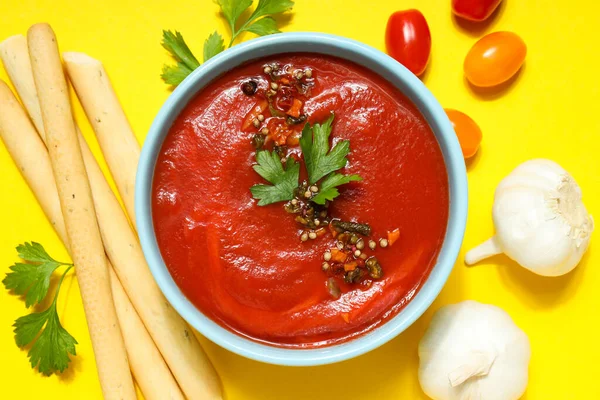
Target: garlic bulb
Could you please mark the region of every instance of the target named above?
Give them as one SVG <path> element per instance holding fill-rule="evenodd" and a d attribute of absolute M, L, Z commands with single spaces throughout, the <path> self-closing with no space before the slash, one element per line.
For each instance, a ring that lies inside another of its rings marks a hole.
<path fill-rule="evenodd" d="M 498 307 L 469 300 L 459 303 L 442 307 L 435 314 L 426 333 L 419 343 L 419 381 L 424 392 L 434 400 L 516 400 L 522 396 L 526 388 L 528 380 L 528 366 L 531 352 L 528 338 L 525 333 L 516 326 L 508 314 Z"/>
<path fill-rule="evenodd" d="M 465 254 L 465 263 L 469 265 L 496 254 L 504 253 L 519 264 L 537 274 L 547 276 L 558 276 L 570 272 L 580 261 L 588 247 L 594 224 L 582 201 L 581 189 L 570 174 L 555 162 L 543 159 L 534 159 L 521 164 L 502 180 L 496 190 L 493 211 L 493 219 L 497 235 Z"/>

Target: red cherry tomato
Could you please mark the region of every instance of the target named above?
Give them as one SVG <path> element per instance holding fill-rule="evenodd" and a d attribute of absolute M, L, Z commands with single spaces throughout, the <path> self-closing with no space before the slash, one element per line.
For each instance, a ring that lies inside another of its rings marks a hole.
<path fill-rule="evenodd" d="M 491 15 L 501 2 L 503 0 L 452 0 L 452 10 L 455 15 L 465 19 L 478 22 L 486 19 Z"/>
<path fill-rule="evenodd" d="M 510 32 L 495 32 L 485 36 L 475 43 L 466 56 L 464 63 L 464 71 L 467 78 L 473 85 L 481 87 L 490 87 L 503 83 L 512 77 L 521 67 L 525 59 L 527 51 L 526 45 L 522 39 L 514 33 Z"/>
<path fill-rule="evenodd" d="M 386 45 L 388 54 L 402 64 L 417 76 L 421 75 L 424 71 L 428 63 L 431 49 L 431 34 L 427 22 L 422 14 L 417 10 L 412 9 L 410 10 L 396 12 L 390 16 L 387 23 L 386 34 Z"/>
<path fill-rule="evenodd" d="M 469 158 L 475 155 L 480 145 L 482 138 L 482 134 L 481 130 L 474 120 L 465 114 L 459 111 L 451 109 L 444 109 L 452 124 L 458 139 L 465 159 Z"/>

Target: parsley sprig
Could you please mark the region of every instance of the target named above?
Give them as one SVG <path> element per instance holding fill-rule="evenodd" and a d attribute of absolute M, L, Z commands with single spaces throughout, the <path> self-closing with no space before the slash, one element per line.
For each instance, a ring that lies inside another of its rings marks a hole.
<path fill-rule="evenodd" d="M 339 195 L 338 186 L 354 181 L 359 181 L 363 179 L 358 175 L 352 175 L 348 176 L 337 173 L 336 171 L 346 166 L 348 161 L 346 157 L 350 150 L 350 144 L 348 140 L 339 141 L 330 151 L 329 141 L 334 117 L 333 112 L 330 117 L 322 124 L 315 123 L 312 127 L 307 123 L 304 127 L 300 140 L 300 144 L 307 171 L 310 185 L 318 182 L 321 178 L 326 177 L 320 184 L 319 194 L 310 200 L 318 204 L 325 204 L 325 201 L 332 200 Z"/>
<path fill-rule="evenodd" d="M 10 267 L 11 272 L 7 274 L 2 282 L 7 290 L 12 290 L 19 295 L 25 295 L 25 303 L 28 308 L 33 305 L 42 302 L 49 290 L 51 276 L 56 269 L 63 265 L 70 265 L 55 260 L 47 254 L 43 247 L 37 242 L 20 244 L 16 249 L 20 258 L 31 263 L 17 263 Z"/>
<path fill-rule="evenodd" d="M 17 263 L 9 268 L 12 272 L 8 273 L 2 282 L 7 290 L 11 290 L 18 295 L 25 295 L 26 308 L 41 303 L 48 295 L 51 276 L 60 266 L 67 266 L 60 279 L 51 304 L 45 311 L 35 312 L 17 319 L 14 324 L 15 339 L 17 346 L 24 347 L 34 342 L 28 353 L 29 358 L 32 368 L 37 367 L 39 371 L 45 375 L 64 371 L 68 366 L 70 360 L 69 354 L 76 355 L 75 346 L 78 342 L 64 328 L 60 322 L 57 311 L 57 301 L 59 292 L 66 274 L 73 268 L 73 264 L 58 261 L 52 258 L 38 242 L 23 243 L 17 247 L 18 256 L 27 263 Z"/>
<path fill-rule="evenodd" d="M 200 64 L 187 45 L 179 32 L 163 31 L 163 38 L 162 45 L 166 50 L 170 52 L 173 57 L 177 61 L 177 65 L 163 65 L 163 68 L 161 78 L 167 83 L 175 86 L 182 82 L 193 70 L 200 66 Z"/>
<path fill-rule="evenodd" d="M 274 151 L 260 151 L 256 153 L 257 164 L 252 167 L 259 175 L 273 185 L 268 185 L 260 184 L 252 186 L 250 190 L 254 198 L 259 200 L 258 205 L 262 206 L 282 201 L 287 201 L 292 199 L 294 190 L 298 185 L 300 165 L 293 158 L 288 158 L 284 168 L 281 162 L 278 154 Z"/>
<path fill-rule="evenodd" d="M 288 0 L 259 0 L 257 7 L 247 20 L 236 29 L 237 22 L 241 16 L 252 4 L 252 0 L 217 0 L 226 19 L 227 19 L 232 35 L 229 45 L 229 48 L 240 34 L 246 31 L 254 33 L 260 36 L 279 33 L 276 22 L 271 16 L 290 10 L 293 6 L 295 2 Z"/>
<path fill-rule="evenodd" d="M 272 34 L 280 32 L 273 16 L 292 9 L 294 2 L 290 0 L 259 0 L 256 8 L 245 21 L 241 20 L 242 14 L 252 6 L 253 0 L 216 0 L 229 26 L 231 33 L 231 37 L 228 47 L 232 46 L 237 37 L 244 32 L 249 32 L 261 36 Z M 163 30 L 163 37 L 162 46 L 174 57 L 176 65 L 164 65 L 161 76 L 167 84 L 176 86 L 195 69 L 199 67 L 200 63 L 189 48 L 179 31 Z M 204 41 L 203 56 L 204 62 L 225 50 L 224 39 L 216 30 Z"/>
<path fill-rule="evenodd" d="M 315 203 L 323 205 L 327 201 L 335 199 L 339 194 L 337 187 L 350 182 L 363 180 L 359 175 L 344 175 L 336 172 L 340 169 L 345 167 L 348 161 L 347 156 L 350 150 L 349 140 L 340 141 L 330 149 L 330 138 L 334 116 L 333 114 L 322 124 L 316 123 L 312 126 L 308 123 L 304 126 L 300 140 L 300 145 L 310 184 L 318 184 L 319 192 L 309 200 Z M 291 157 L 287 159 L 285 169 L 282 164 L 279 156 L 275 151 L 271 152 L 265 150 L 256 152 L 257 164 L 253 166 L 254 170 L 272 185 L 261 184 L 252 186 L 250 190 L 254 198 L 260 200 L 258 204 L 260 206 L 293 199 L 295 190 L 299 184 L 299 171 L 300 165 Z"/>

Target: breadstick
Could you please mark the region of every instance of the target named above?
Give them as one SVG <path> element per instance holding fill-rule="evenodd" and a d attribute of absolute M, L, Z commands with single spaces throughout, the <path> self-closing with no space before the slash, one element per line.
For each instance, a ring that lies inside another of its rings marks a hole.
<path fill-rule="evenodd" d="M 221 390 L 218 376 L 194 335 L 190 333 L 190 329 L 185 322 L 168 303 L 158 288 L 151 275 L 138 242 L 118 202 L 103 176 L 84 140 L 80 137 L 81 148 L 91 185 L 100 227 L 103 237 L 106 250 L 127 293 L 182 389 L 189 399 L 221 399 Z M 22 70 L 18 79 L 29 79 L 30 71 Z"/>
<path fill-rule="evenodd" d="M 221 399 L 221 391 L 219 379 L 214 368 L 195 337 L 186 323 L 169 304 L 154 280 L 147 265 L 138 240 L 119 203 L 105 179 L 90 150 L 87 146 L 82 146 L 82 152 L 92 189 L 104 247 L 127 294 L 131 300 L 184 393 L 188 399 Z"/>
<path fill-rule="evenodd" d="M 47 151 L 22 109 L 6 85 L 0 81 L 0 135 L 4 141 L 9 152 L 22 173 L 48 218 L 52 223 L 60 238 L 67 247 L 67 238 L 56 187 Z M 183 395 L 166 364 L 122 287 L 111 265 L 110 267 L 111 286 L 118 318 L 123 334 L 132 372 L 146 399 L 153 400 L 171 399 L 175 400 L 183 399 Z M 14 85 L 22 90 L 35 90 L 26 41 L 12 48 L 5 54 L 19 65 L 23 66 L 10 75 Z M 36 101 L 29 113 L 30 119 L 41 118 L 37 96 L 23 91 L 18 94 L 22 98 L 35 96 Z M 85 141 L 81 137 L 81 147 L 89 150 Z M 19 59 L 24 56 L 28 61 Z"/>
<path fill-rule="evenodd" d="M 6 84 L 0 80 L 0 135 L 14 161 L 40 204 L 46 216 L 52 223 L 55 230 L 68 249 L 68 242 L 57 191 L 47 151 L 31 123 Z M 128 298 L 111 266 L 109 269 L 111 285 L 117 314 L 122 331 L 133 374 L 145 397 L 150 400 L 174 399 L 183 399 L 183 396 L 166 364 Z"/>
<path fill-rule="evenodd" d="M 22 102 L 27 110 L 33 110 L 29 113 L 32 121 L 43 140 L 45 140 L 45 133 L 37 93 L 33 79 L 18 79 L 14 78 L 21 74 L 21 71 L 31 71 L 31 64 L 28 51 L 27 40 L 23 35 L 16 35 L 9 38 L 0 43 L 0 55 L 6 71 L 14 86 Z"/>
<path fill-rule="evenodd" d="M 18 101 L 12 93 L 6 83 L 0 80 L 0 135 L 7 149 L 28 185 L 36 197 L 42 209 L 60 238 L 64 240 L 67 236 L 59 201 L 57 196 L 56 187 L 47 150 Z"/>
<path fill-rule="evenodd" d="M 146 400 L 184 400 L 184 396 L 161 355 L 126 294 L 113 268 L 109 268 L 111 286 L 118 317 L 123 334 L 132 373 Z"/>
<path fill-rule="evenodd" d="M 102 390 L 105 399 L 135 399 L 136 395 L 128 363 L 125 347 L 112 297 L 110 281 L 101 238 L 96 218 L 91 192 L 76 133 L 65 79 L 54 33 L 48 24 L 36 24 L 29 29 L 27 38 L 35 85 L 38 93 L 44 126 L 47 138 L 50 160 L 57 188 L 72 258 L 74 262 L 95 357 Z"/>
<path fill-rule="evenodd" d="M 69 77 L 77 93 L 78 97 L 93 128 L 131 222 L 135 229 L 136 226 L 134 204 L 135 178 L 141 149 L 115 93 L 102 64 L 98 61 L 82 53 L 66 52 L 63 57 Z"/>

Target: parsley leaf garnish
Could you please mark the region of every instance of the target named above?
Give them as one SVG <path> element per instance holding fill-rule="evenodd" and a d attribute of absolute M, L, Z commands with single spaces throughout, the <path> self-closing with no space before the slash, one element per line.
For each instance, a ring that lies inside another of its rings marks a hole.
<path fill-rule="evenodd" d="M 49 375 L 55 372 L 63 372 L 68 366 L 70 360 L 69 354 L 76 355 L 75 346 L 78 342 L 61 326 L 57 311 L 57 300 L 61 285 L 66 275 L 73 266 L 72 264 L 57 261 L 51 257 L 39 243 L 32 242 L 17 246 L 19 257 L 30 263 L 18 263 L 11 267 L 12 272 L 8 273 L 3 282 L 6 288 L 13 291 L 17 294 L 26 294 L 26 306 L 28 307 L 44 300 L 48 293 L 51 275 L 59 266 L 69 266 L 62 275 L 57 287 L 52 303 L 45 311 L 33 313 L 19 318 L 14 323 L 15 340 L 18 347 L 23 347 L 34 342 L 28 354 L 32 368 L 37 367 L 39 371 L 45 375 Z"/>
<path fill-rule="evenodd" d="M 215 31 L 205 40 L 203 51 L 203 56 L 204 62 L 208 61 L 211 58 L 223 51 L 224 51 L 224 43 L 223 39 L 221 35 Z"/>
<path fill-rule="evenodd" d="M 38 370 L 45 375 L 49 375 L 57 371 L 62 372 L 67 368 L 70 360 L 69 354 L 76 355 L 75 346 L 78 342 L 61 326 L 56 308 L 58 292 L 66 273 L 73 267 L 69 267 L 64 273 L 60 281 L 53 301 L 49 308 L 44 311 L 37 313 L 33 313 L 17 319 L 14 324 L 15 339 L 17 346 L 23 347 L 35 341 L 28 353 L 28 355 L 32 368 L 38 367 Z"/>
<path fill-rule="evenodd" d="M 252 4 L 254 0 L 216 0 L 229 26 L 231 33 L 231 39 L 228 47 L 232 46 L 236 38 L 243 32 L 250 32 L 260 36 L 279 33 L 276 21 L 271 16 L 293 9 L 294 2 L 290 0 L 259 0 L 257 7 L 247 20 L 240 23 L 239 19 L 242 15 Z M 163 31 L 163 47 L 174 57 L 176 65 L 163 65 L 161 77 L 169 85 L 176 86 L 180 83 L 194 70 L 200 66 L 200 64 L 187 45 L 180 32 Z M 203 56 L 204 62 L 225 50 L 223 37 L 215 31 L 204 41 Z"/>
<path fill-rule="evenodd" d="M 346 184 L 352 181 L 361 181 L 363 178 L 356 174 L 347 176 L 334 172 L 329 175 L 321 182 L 320 187 L 319 193 L 310 200 L 316 203 L 323 205 L 326 201 L 330 201 L 339 196 L 339 192 L 336 187 L 341 185 Z"/>
<path fill-rule="evenodd" d="M 25 261 L 36 262 L 56 262 L 45 250 L 42 245 L 36 242 L 30 242 L 32 243 L 25 242 L 25 243 L 16 247 L 17 252 L 19 257 Z M 61 263 L 59 263 L 65 265 L 67 264 Z"/>
<path fill-rule="evenodd" d="M 279 14 L 291 9 L 294 5 L 294 2 L 290 0 L 260 0 L 255 10 L 248 20 L 245 25 L 249 24 L 256 20 L 265 16 Z"/>
<path fill-rule="evenodd" d="M 318 193 L 309 200 L 315 203 L 323 205 L 326 201 L 330 201 L 339 196 L 338 186 L 354 181 L 359 181 L 363 179 L 358 175 L 343 175 L 336 171 L 346 166 L 348 161 L 346 157 L 349 152 L 349 140 L 338 142 L 330 151 L 329 138 L 331 134 L 334 117 L 333 113 L 324 123 L 311 125 L 307 123 L 303 129 L 300 144 L 309 179 L 309 185 L 317 184 L 321 178 L 326 177 L 318 185 Z M 258 206 L 270 204 L 275 202 L 291 200 L 294 196 L 294 190 L 298 188 L 299 166 L 291 157 L 287 159 L 285 171 L 282 165 L 280 158 L 275 152 L 260 151 L 256 152 L 257 164 L 253 166 L 255 171 L 275 186 L 263 185 L 255 185 L 250 188 L 255 199 L 260 199 Z"/>
<path fill-rule="evenodd" d="M 247 9 L 252 5 L 252 0 L 217 0 L 217 3 L 220 7 L 223 15 L 227 21 L 229 26 L 233 35 L 236 31 L 236 27 L 237 21 L 243 12 Z"/>
<path fill-rule="evenodd" d="M 238 35 L 246 30 L 261 36 L 281 32 L 277 29 L 275 20 L 268 15 L 274 15 L 282 13 L 293 8 L 294 2 L 289 0 L 260 0 L 256 8 L 247 21 L 237 30 L 235 28 L 235 24 L 230 24 L 232 32 L 231 46 Z M 235 0 L 219 0 L 219 3 L 224 2 L 238 2 Z M 247 3 L 249 0 L 242 0 L 243 3 Z"/>
<path fill-rule="evenodd" d="M 182 82 L 193 70 L 200 66 L 200 64 L 187 45 L 179 31 L 172 32 L 163 30 L 163 38 L 162 45 L 173 57 L 177 61 L 177 65 L 164 65 L 163 68 L 161 78 L 167 83 L 175 86 Z"/>
<path fill-rule="evenodd" d="M 247 31 L 253 33 L 260 36 L 263 36 L 281 32 L 277 28 L 276 21 L 270 17 L 266 17 L 261 19 L 253 24 L 244 29 Z"/>
<path fill-rule="evenodd" d="M 313 184 L 325 176 L 344 167 L 347 163 L 346 157 L 349 152 L 349 140 L 340 141 L 330 150 L 329 139 L 332 129 L 332 124 L 334 116 L 332 112 L 330 117 L 322 124 L 315 123 L 312 127 L 307 123 L 304 127 L 300 140 L 300 144 L 305 162 L 310 184 Z"/>
<path fill-rule="evenodd" d="M 39 303 L 45 298 L 48 292 L 50 284 L 50 277 L 57 268 L 63 265 L 73 265 L 57 261 L 50 257 L 42 246 L 39 243 L 33 242 L 31 243 L 25 243 L 17 247 L 17 251 L 20 258 L 31 263 L 17 263 L 10 267 L 11 272 L 6 275 L 2 282 L 7 290 L 13 290 L 16 294 L 21 295 L 25 294 L 26 307 Z"/>
<path fill-rule="evenodd" d="M 258 205 L 263 206 L 277 202 L 291 200 L 293 197 L 294 189 L 298 186 L 299 172 L 300 165 L 290 157 L 287 161 L 284 169 L 279 157 L 275 151 L 260 151 L 256 153 L 257 164 L 252 167 L 258 174 L 273 185 L 267 185 L 261 184 L 255 185 L 250 188 L 252 194 L 255 199 L 259 199 Z"/>

